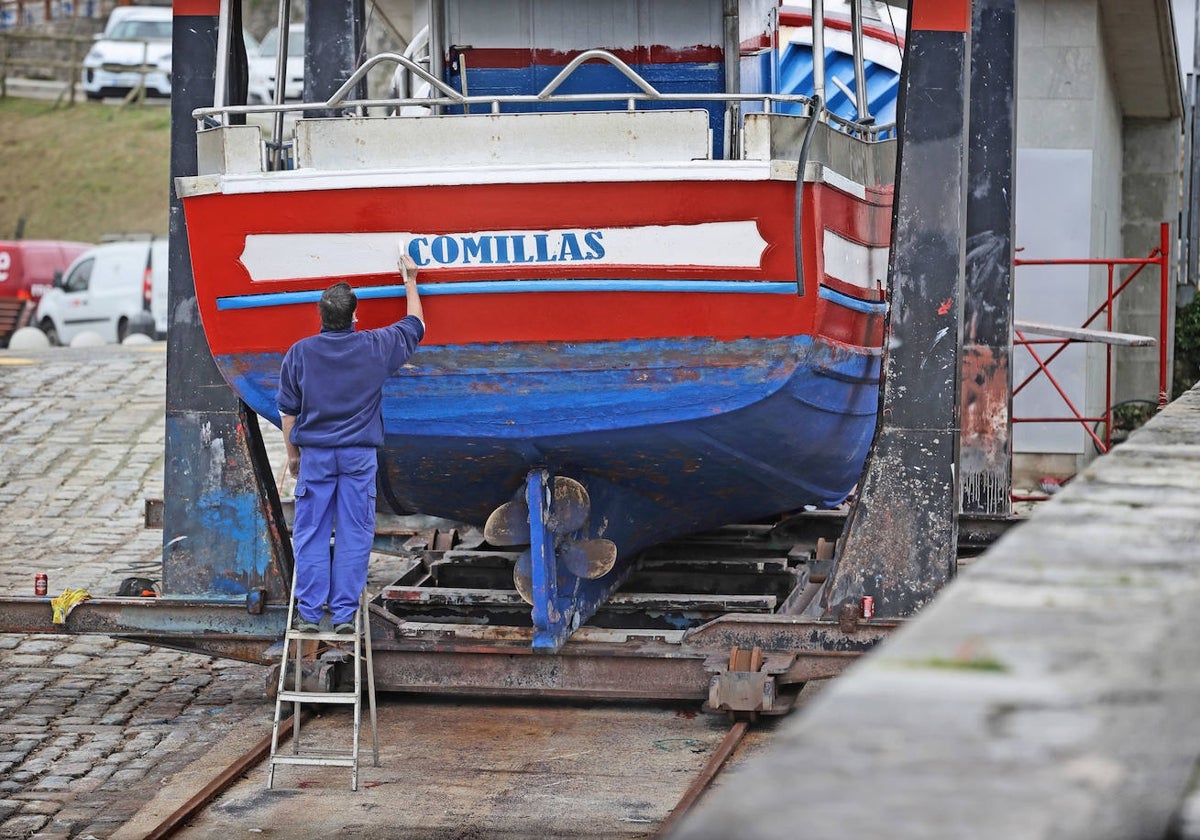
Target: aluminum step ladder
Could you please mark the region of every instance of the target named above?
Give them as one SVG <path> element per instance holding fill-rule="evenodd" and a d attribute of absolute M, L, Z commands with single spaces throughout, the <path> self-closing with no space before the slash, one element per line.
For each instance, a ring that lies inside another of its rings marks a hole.
<path fill-rule="evenodd" d="M 370 624 L 365 587 L 353 620 L 354 636 L 327 631 L 303 632 L 293 629 L 293 618 L 296 608 L 294 594 L 290 602 L 276 698 L 267 787 L 272 789 L 276 765 L 334 766 L 351 768 L 351 789 L 357 792 L 362 702 L 362 675 L 365 666 L 372 736 L 373 766 L 380 767 L 377 728 L 377 716 Z M 302 653 L 305 642 L 353 643 L 354 691 L 307 691 L 302 688 L 303 673 Z M 308 748 L 301 749 L 301 710 L 304 703 L 353 705 L 353 742 L 350 751 Z M 292 749 L 290 754 L 279 752 L 279 735 L 284 703 L 292 703 Z M 286 688 L 289 657 L 293 659 L 293 689 Z M 291 591 L 295 592 L 295 578 Z"/>

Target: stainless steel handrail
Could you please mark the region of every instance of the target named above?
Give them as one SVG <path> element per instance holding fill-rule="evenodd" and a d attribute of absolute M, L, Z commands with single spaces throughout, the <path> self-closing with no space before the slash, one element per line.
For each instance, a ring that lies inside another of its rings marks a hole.
<path fill-rule="evenodd" d="M 468 98 L 404 55 L 391 52 L 385 52 L 376 55 L 364 62 L 337 91 L 335 91 L 323 107 L 327 108 L 357 104 L 342 102 L 345 98 L 372 68 L 385 61 L 389 61 L 405 67 L 410 73 L 414 73 L 434 87 L 441 91 L 450 99 L 456 103 L 466 102 Z"/>
<path fill-rule="evenodd" d="M 527 105 L 551 102 L 569 103 L 594 102 L 627 102 L 630 108 L 637 102 L 760 102 L 768 114 L 776 104 L 801 104 L 812 115 L 813 98 L 802 94 L 693 92 L 689 93 L 665 93 L 657 90 L 618 57 L 604 50 L 589 50 L 578 55 L 537 94 L 465 96 L 404 55 L 388 52 L 378 54 L 365 61 L 330 98 L 323 102 L 212 107 L 195 109 L 192 113 L 193 118 L 215 126 L 232 115 L 299 113 L 337 109 L 357 109 L 361 114 L 366 108 L 380 107 L 394 109 L 406 106 L 428 107 L 481 105 L 489 107 L 492 113 L 500 113 L 500 105 Z M 438 97 L 349 100 L 345 99 L 370 70 L 384 62 L 400 64 L 444 95 Z M 639 87 L 640 92 L 614 92 L 567 94 L 553 94 L 563 81 L 583 63 L 592 59 L 606 60 Z M 887 133 L 894 125 L 862 125 L 827 112 L 824 117 L 844 131 L 871 139 Z"/>
<path fill-rule="evenodd" d="M 600 49 L 591 49 L 577 55 L 536 95 L 539 100 L 547 100 L 560 85 L 582 64 L 594 58 L 602 59 L 619 70 L 627 78 L 636 85 L 649 97 L 655 99 L 659 98 L 663 95 L 627 64 L 610 52 Z M 621 99 L 628 98 L 622 95 Z"/>

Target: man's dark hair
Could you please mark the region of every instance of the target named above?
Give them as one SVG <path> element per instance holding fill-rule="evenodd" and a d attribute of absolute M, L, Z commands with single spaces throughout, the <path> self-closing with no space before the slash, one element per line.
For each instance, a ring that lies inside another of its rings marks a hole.
<path fill-rule="evenodd" d="M 357 303 L 357 298 L 351 286 L 345 282 L 339 282 L 328 287 L 323 293 L 318 305 L 323 328 L 330 330 L 343 330 L 351 327 Z"/>

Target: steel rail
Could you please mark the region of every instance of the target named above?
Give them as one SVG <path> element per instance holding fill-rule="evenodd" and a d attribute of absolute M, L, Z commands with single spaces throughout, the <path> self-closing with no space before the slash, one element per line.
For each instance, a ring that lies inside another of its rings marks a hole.
<path fill-rule="evenodd" d="M 262 761 L 270 751 L 272 738 L 268 733 L 244 754 L 219 773 L 199 791 L 145 835 L 145 840 L 161 840 L 172 836 L 195 817 L 204 807 L 244 774 Z M 294 732 L 295 716 L 291 716 L 281 726 L 281 731 L 285 729 L 288 737 Z M 301 712 L 301 724 L 311 717 L 312 712 Z"/>
<path fill-rule="evenodd" d="M 657 840 L 668 837 L 679 822 L 692 808 L 709 786 L 748 731 L 750 721 L 738 720 L 730 729 L 700 772 L 693 780 L 667 818 L 659 827 L 653 836 Z"/>

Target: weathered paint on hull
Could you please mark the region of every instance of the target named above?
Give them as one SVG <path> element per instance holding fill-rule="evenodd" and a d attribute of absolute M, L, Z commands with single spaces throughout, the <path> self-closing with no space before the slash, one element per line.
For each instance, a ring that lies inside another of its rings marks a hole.
<path fill-rule="evenodd" d="M 416 511 L 476 523 L 520 491 L 527 472 L 535 467 L 582 480 L 591 495 L 594 510 L 603 512 L 589 523 L 587 536 L 613 539 L 622 555 L 679 534 L 793 510 L 806 505 L 831 506 L 844 499 L 857 479 L 873 432 L 878 393 L 879 355 L 820 339 L 798 337 L 767 340 L 608 342 L 586 346 L 541 345 L 422 348 L 386 386 L 384 409 L 386 440 L 381 456 L 383 497 L 401 511 Z M 217 358 L 235 388 L 257 412 L 272 416 L 279 354 Z M 473 368 L 471 360 L 492 364 Z"/>

